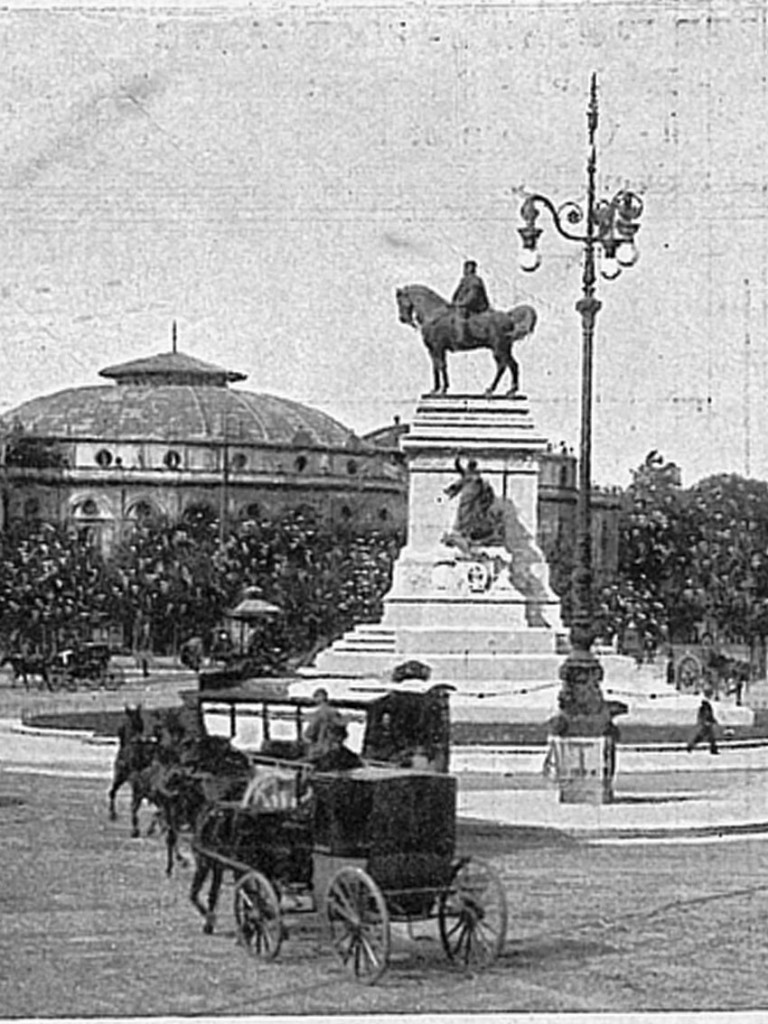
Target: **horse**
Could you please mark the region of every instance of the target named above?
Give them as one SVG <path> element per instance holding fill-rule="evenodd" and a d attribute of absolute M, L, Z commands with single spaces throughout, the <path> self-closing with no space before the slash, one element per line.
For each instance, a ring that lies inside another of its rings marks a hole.
<path fill-rule="evenodd" d="M 495 377 L 484 394 L 493 395 L 506 369 L 510 373 L 511 385 L 508 395 L 513 396 L 519 391 L 519 366 L 512 354 L 512 343 L 531 334 L 536 326 L 537 314 L 531 306 L 519 305 L 506 312 L 491 310 L 470 317 L 462 340 L 457 333 L 455 308 L 438 294 L 424 285 L 410 285 L 396 290 L 399 321 L 416 329 L 421 328 L 423 341 L 431 357 L 433 369 L 433 394 L 446 394 L 449 388 L 446 353 L 450 351 L 463 351 L 488 347 L 492 352 L 497 368 Z"/>
<path fill-rule="evenodd" d="M 125 718 L 118 730 L 119 747 L 114 761 L 112 783 L 108 795 L 110 820 L 115 821 L 117 817 L 116 806 L 116 797 L 119 790 L 126 782 L 130 783 L 132 792 L 131 809 L 131 836 L 137 839 L 140 835 L 138 815 L 141 804 L 144 800 L 152 801 L 153 786 L 153 777 L 158 746 L 157 740 L 146 732 L 142 708 L 140 704 L 135 707 L 125 706 Z"/>
<path fill-rule="evenodd" d="M 30 678 L 36 676 L 39 680 L 37 689 L 51 689 L 46 656 L 39 654 L 6 653 L 0 661 L 0 667 L 6 663 L 10 664 L 13 674 L 13 685 L 16 686 L 21 681 L 26 691 L 30 689 Z"/>
<path fill-rule="evenodd" d="M 226 870 L 233 870 L 237 878 L 241 871 L 226 863 L 226 858 L 251 862 L 258 852 L 258 863 L 264 870 L 275 869 L 281 855 L 280 850 L 287 842 L 284 822 L 297 813 L 305 818 L 311 794 L 305 771 L 286 768 L 276 764 L 256 764 L 251 767 L 250 775 L 220 776 L 208 784 L 219 788 L 216 794 L 204 786 L 206 801 L 194 822 L 192 848 L 196 864 L 188 897 L 204 919 L 203 933 L 212 934 L 215 926 L 217 902 Z M 211 880 L 205 904 L 201 899 L 202 888 L 209 876 Z"/>

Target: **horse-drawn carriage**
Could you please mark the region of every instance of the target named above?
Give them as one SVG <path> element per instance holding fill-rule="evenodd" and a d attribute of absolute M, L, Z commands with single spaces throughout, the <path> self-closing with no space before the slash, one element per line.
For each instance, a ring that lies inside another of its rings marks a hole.
<path fill-rule="evenodd" d="M 54 691 L 66 690 L 74 691 L 80 688 L 103 688 L 113 690 L 119 688 L 125 682 L 125 673 L 121 666 L 111 663 L 111 649 L 107 643 L 81 643 L 50 653 L 10 653 L 5 659 L 11 666 L 15 683 L 21 682 L 27 690 L 33 684 L 39 689 Z"/>
<path fill-rule="evenodd" d="M 295 915 L 312 914 L 321 919 L 335 954 L 354 979 L 371 984 L 380 977 L 390 960 L 393 926 L 435 921 L 443 949 L 451 961 L 479 968 L 491 964 L 501 952 L 506 933 L 507 913 L 504 889 L 494 871 L 482 862 L 456 855 L 456 779 L 448 774 L 448 695 L 442 686 L 422 692 L 394 692 L 374 697 L 330 702 L 358 737 L 362 757 L 348 770 L 328 770 L 328 762 L 308 760 L 302 740 L 313 705 L 309 698 L 276 696 L 245 690 L 189 695 L 204 723 L 223 711 L 233 737 L 242 736 L 237 720 L 259 728 L 258 749 L 248 750 L 248 777 L 219 780 L 222 796 L 207 799 L 192 828 L 192 848 L 197 863 L 190 896 L 206 920 L 205 931 L 213 931 L 219 889 L 226 874 L 234 880 L 234 912 L 238 941 L 249 954 L 262 959 L 276 958 Z M 207 878 L 211 879 L 206 907 L 198 897 Z"/>
<path fill-rule="evenodd" d="M 498 957 L 505 939 L 507 914 L 505 891 L 489 865 L 456 856 L 456 779 L 448 774 L 448 696 L 443 686 L 423 692 L 392 692 L 372 700 L 335 701 L 336 710 L 360 727 L 362 764 L 347 771 L 319 770 L 299 753 L 303 726 L 312 704 L 304 697 L 256 697 L 245 692 L 200 696 L 202 706 L 225 702 L 231 714 L 256 711 L 262 734 L 260 749 L 250 753 L 253 771 L 248 791 L 238 800 L 212 801 L 197 824 L 193 845 L 198 860 L 219 873 L 230 871 L 235 878 L 234 905 L 238 941 L 250 954 L 265 959 L 275 958 L 287 933 L 286 920 L 303 913 L 320 914 L 335 954 L 356 980 L 373 984 L 388 966 L 393 924 L 436 920 L 443 949 L 451 961 L 482 968 Z M 295 732 L 275 739 L 275 730 Z"/>
<path fill-rule="evenodd" d="M 748 648 L 734 644 L 717 647 L 707 642 L 693 644 L 671 645 L 669 655 L 671 672 L 677 689 L 684 693 L 696 693 L 708 689 L 718 696 L 736 695 L 737 703 L 741 703 L 742 693 L 752 677 L 750 657 Z"/>
<path fill-rule="evenodd" d="M 50 685 L 53 690 L 65 689 L 73 691 L 81 687 L 117 689 L 125 682 L 125 673 L 122 667 L 113 663 L 109 645 L 105 643 L 84 643 L 56 653 L 50 659 L 47 670 Z"/>

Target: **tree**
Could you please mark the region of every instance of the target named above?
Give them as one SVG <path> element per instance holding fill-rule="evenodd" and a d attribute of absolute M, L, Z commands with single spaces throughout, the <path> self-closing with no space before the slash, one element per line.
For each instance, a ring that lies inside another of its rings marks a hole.
<path fill-rule="evenodd" d="M 656 647 L 672 634 L 687 634 L 699 615 L 693 595 L 684 594 L 689 571 L 690 525 L 688 510 L 689 500 L 681 485 L 681 474 L 677 464 L 664 460 L 657 451 L 652 451 L 632 474 L 632 482 L 622 498 L 622 508 L 619 520 L 619 564 L 617 580 L 601 589 L 596 601 L 602 632 L 611 635 L 618 635 L 621 641 L 631 632 L 638 634 L 640 648 Z"/>
<path fill-rule="evenodd" d="M 695 525 L 695 546 L 692 550 L 691 565 L 692 584 L 700 596 L 704 622 L 716 632 L 721 640 L 747 643 L 753 652 L 763 647 L 763 638 L 768 632 L 768 483 L 731 474 L 713 476 L 700 481 L 691 491 L 691 517 Z"/>

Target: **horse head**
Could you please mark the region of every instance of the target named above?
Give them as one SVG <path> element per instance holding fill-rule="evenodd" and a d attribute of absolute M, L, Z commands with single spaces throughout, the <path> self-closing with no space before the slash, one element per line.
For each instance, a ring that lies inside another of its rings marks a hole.
<path fill-rule="evenodd" d="M 512 341 L 521 339 L 533 333 L 535 329 L 537 321 L 537 314 L 534 308 L 528 305 L 519 305 L 508 311 L 507 315 L 510 322 L 510 326 L 507 332 Z"/>
<path fill-rule="evenodd" d="M 142 705 L 139 703 L 134 707 L 129 705 L 125 705 L 125 732 L 126 738 L 131 738 L 145 735 L 145 725 L 143 717 Z"/>
<path fill-rule="evenodd" d="M 427 286 L 419 285 L 410 285 L 396 290 L 396 296 L 400 321 L 412 327 L 424 326 L 427 322 L 445 313 L 450 308 L 450 304 L 442 297 Z"/>
<path fill-rule="evenodd" d="M 416 329 L 417 325 L 414 321 L 414 306 L 408 288 L 398 288 L 396 291 L 396 298 L 398 309 L 398 317 L 401 322 Z"/>

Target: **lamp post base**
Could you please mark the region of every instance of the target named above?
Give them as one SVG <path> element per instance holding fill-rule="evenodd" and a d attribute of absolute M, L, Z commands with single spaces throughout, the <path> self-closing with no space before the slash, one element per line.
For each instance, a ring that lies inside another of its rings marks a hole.
<path fill-rule="evenodd" d="M 587 648 L 576 647 L 560 668 L 562 687 L 558 700 L 560 711 L 551 723 L 553 735 L 551 740 L 557 771 L 560 803 L 581 803 L 600 804 L 613 802 L 613 780 L 615 775 L 617 730 L 613 724 L 610 710 L 603 697 L 600 685 L 603 678 L 603 669 L 597 657 Z"/>

